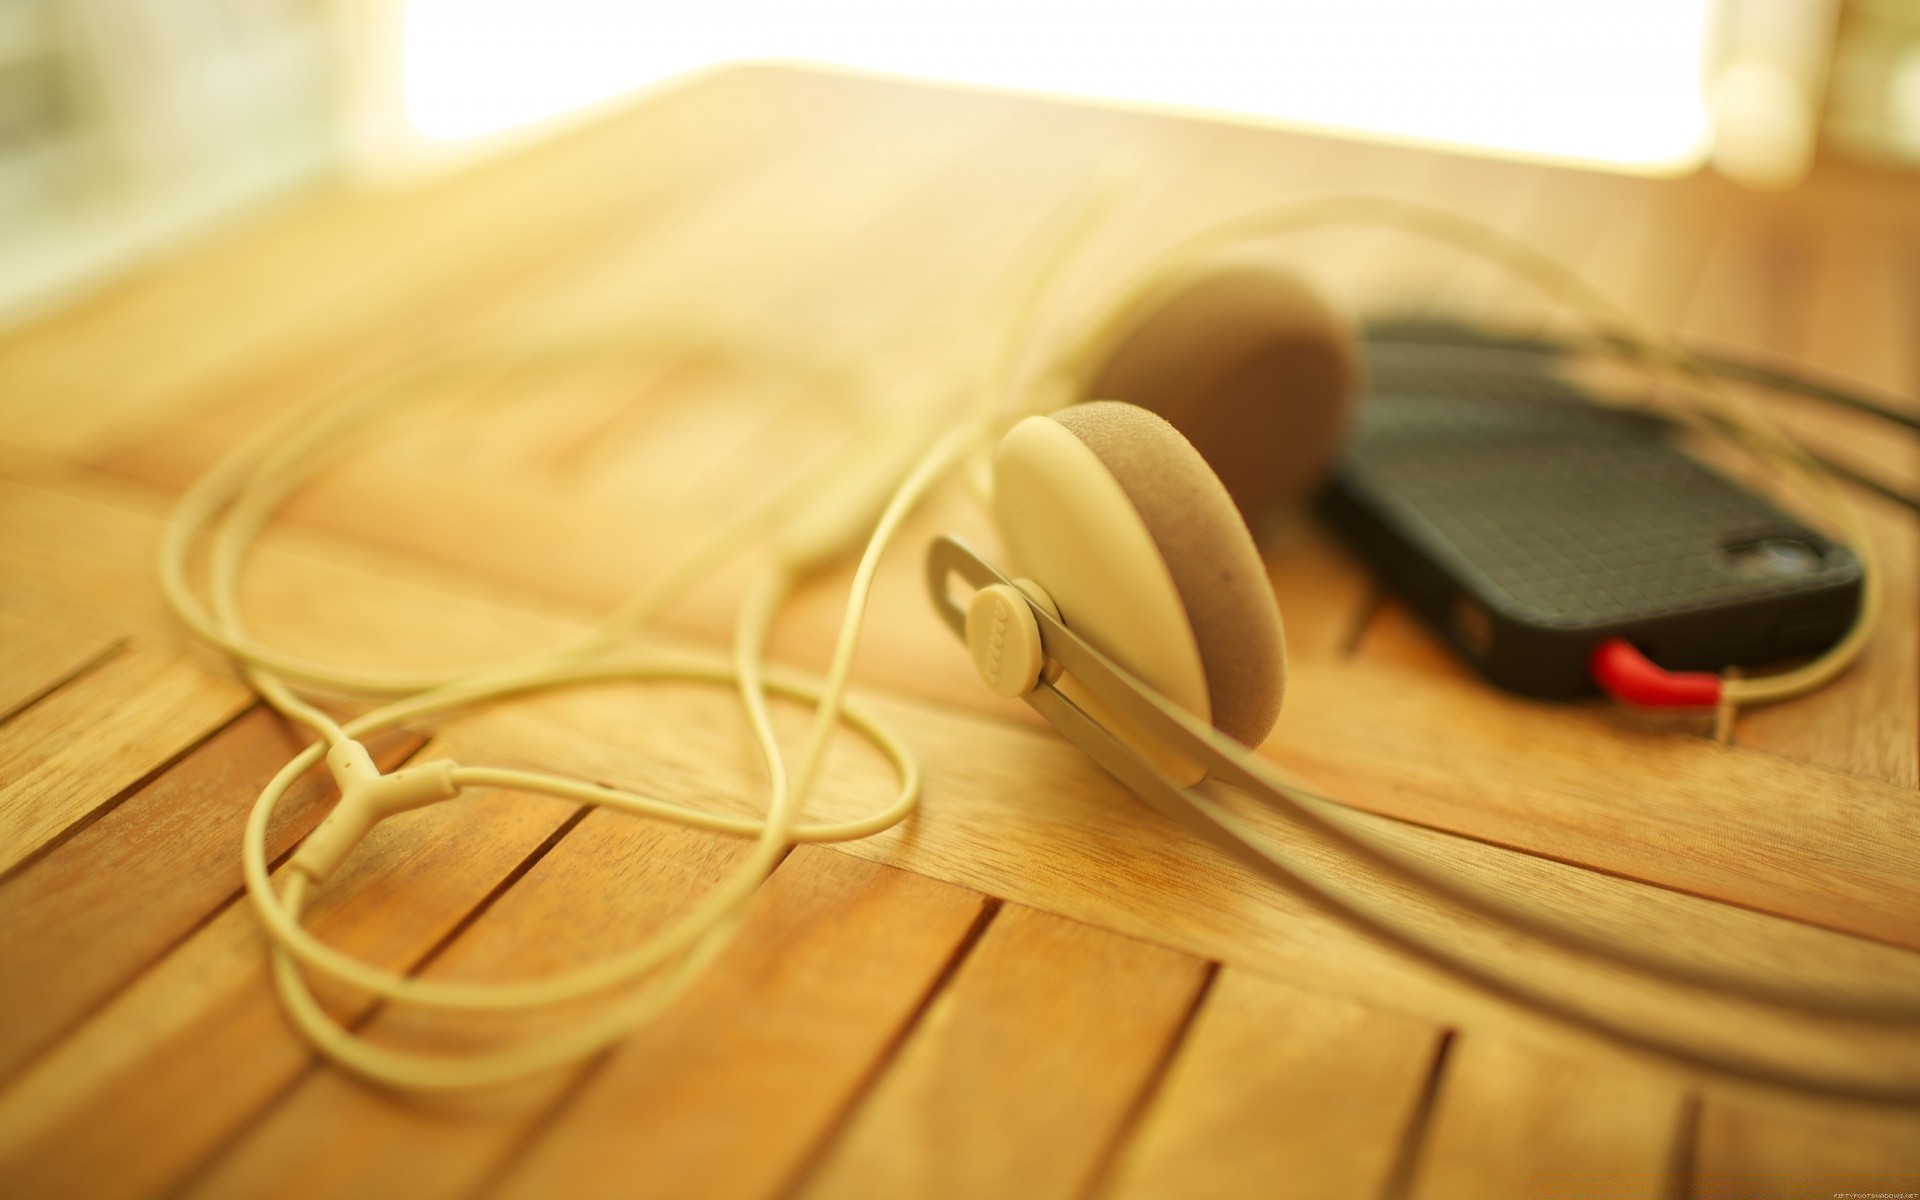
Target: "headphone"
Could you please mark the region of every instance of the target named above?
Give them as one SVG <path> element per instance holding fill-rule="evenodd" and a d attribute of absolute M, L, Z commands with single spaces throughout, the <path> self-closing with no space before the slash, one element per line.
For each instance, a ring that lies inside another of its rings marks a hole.
<path fill-rule="evenodd" d="M 576 1060 L 610 1043 L 669 1004 L 725 946 L 754 891 L 792 842 L 863 838 L 911 815 L 920 791 L 912 750 L 845 695 L 865 603 L 881 555 L 932 486 L 961 466 L 992 514 L 1000 543 L 999 565 L 949 537 L 934 540 L 925 562 L 932 605 L 994 693 L 1026 701 L 1142 799 L 1275 880 L 1306 889 L 1359 927 L 1491 992 L 1584 1028 L 1706 1068 L 1786 1086 L 1903 1102 L 1920 1099 L 1920 1065 L 1817 1072 L 1700 1029 L 1684 1037 L 1624 1018 L 1587 993 L 1627 974 L 1656 988 L 1696 990 L 1810 1019 L 1907 1028 L 1920 1019 L 1920 997 L 1865 996 L 1694 967 L 1561 927 L 1417 866 L 1249 749 L 1266 738 L 1281 710 L 1286 674 L 1283 626 L 1254 537 L 1306 503 L 1336 458 L 1363 392 L 1364 360 L 1353 325 L 1297 278 L 1237 256 L 1247 244 L 1297 229 L 1353 220 L 1396 225 L 1497 261 L 1580 312 L 1599 343 L 1675 384 L 1675 420 L 1720 429 L 1805 492 L 1861 555 L 1864 596 L 1855 626 L 1821 658 L 1780 675 L 1725 683 L 1722 703 L 1775 701 L 1823 686 L 1860 655 L 1880 610 L 1878 570 L 1858 521 L 1823 468 L 1692 356 L 1599 297 L 1561 266 L 1467 217 L 1403 200 L 1347 195 L 1274 206 L 1205 230 L 1161 257 L 1038 369 L 1017 380 L 1034 316 L 1092 217 L 1055 240 L 1020 297 L 963 415 L 889 408 L 818 473 L 747 511 L 575 642 L 488 667 L 444 674 L 352 671 L 298 658 L 254 640 L 241 622 L 238 586 L 252 542 L 279 503 L 407 382 L 491 349 L 451 346 L 373 381 L 361 381 L 238 450 L 182 496 L 161 546 L 161 585 L 184 621 L 231 657 L 264 700 L 320 737 L 277 775 L 255 804 L 242 852 L 248 892 L 268 934 L 276 984 L 293 1021 L 327 1057 L 375 1081 L 421 1090 L 490 1084 Z M 465 786 L 514 787 L 755 839 L 745 863 L 695 910 L 627 952 L 585 969 L 523 984 L 471 984 L 409 978 L 358 960 L 313 937 L 299 923 L 303 905 L 380 818 L 456 795 Z M 382 729 L 529 692 L 600 681 L 692 679 L 737 689 L 769 776 L 766 817 L 742 820 L 597 784 L 527 772 L 432 762 L 381 775 L 359 740 Z M 320 972 L 394 1000 L 442 1008 L 510 1010 L 611 996 L 599 1011 L 555 1035 L 466 1057 L 419 1054 L 376 1043 L 336 1023 L 314 999 L 305 973 Z M 612 652 L 690 585 L 757 544 L 766 558 L 741 605 L 732 654 L 652 650 L 619 659 Z M 865 542 L 828 672 L 818 681 L 766 667 L 763 646 L 775 612 L 797 579 Z M 845 722 L 881 750 L 901 778 L 895 801 L 866 820 L 807 826 L 796 817 L 829 738 Z M 265 830 L 285 790 L 324 758 L 342 799 L 293 856 L 277 886 L 265 862 Z M 789 772 L 767 716 L 769 692 L 815 704 L 815 719 L 797 769 Z M 1317 852 L 1292 853 L 1257 835 L 1235 811 L 1235 793 L 1277 810 Z M 380 697 L 388 703 L 340 723 L 302 691 Z M 1551 979 L 1522 968 L 1509 943 L 1516 932 L 1557 963 Z M 204 586 L 188 567 L 201 536 L 212 538 Z"/>

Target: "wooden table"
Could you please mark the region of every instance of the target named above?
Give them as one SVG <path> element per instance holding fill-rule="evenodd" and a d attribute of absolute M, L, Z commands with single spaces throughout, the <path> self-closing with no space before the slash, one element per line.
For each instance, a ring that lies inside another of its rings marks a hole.
<path fill-rule="evenodd" d="M 886 404 L 942 402 L 1064 211 L 1117 169 L 1124 197 L 1061 286 L 1055 333 L 1183 232 L 1263 201 L 1335 186 L 1392 190 L 1466 207 L 1573 263 L 1606 292 L 1697 339 L 1756 349 L 1912 395 L 1920 381 L 1920 181 L 1830 164 L 1792 194 L 1749 194 L 1712 178 L 1658 182 L 1087 107 L 756 67 L 720 74 L 462 176 L 399 192 L 312 195 L 0 341 L 0 1192 L 8 1196 L 1194 1196 L 1804 1195 L 1917 1189 L 1920 1112 L 1759 1089 L 1628 1052 L 1487 999 L 1253 876 L 1146 810 L 1023 709 L 982 690 L 920 596 L 918 549 L 938 529 L 989 537 L 957 486 L 917 518 L 880 582 L 857 690 L 912 738 L 927 767 L 924 812 L 869 843 L 793 850 L 761 892 L 735 946 L 670 1014 L 591 1063 L 502 1093 L 421 1103 L 320 1065 L 280 1014 L 238 874 L 239 827 L 260 785 L 302 742 L 168 615 L 152 579 L 157 530 L 177 491 L 240 438 L 351 375 L 453 330 L 534 346 L 624 322 L 677 332 L 679 352 L 530 364 L 449 388 L 438 427 L 404 417 L 296 500 L 248 580 L 248 614 L 264 637 L 343 663 L 456 664 L 562 636 L 608 608 L 739 501 L 820 461 L 858 420 L 858 395 L 829 385 L 855 362 L 879 371 Z M 1894 506 L 1863 500 L 1888 568 L 1891 613 L 1862 666 L 1821 696 L 1740 716 L 1720 742 L 1705 723 L 1511 699 L 1479 684 L 1323 533 L 1309 529 L 1271 554 L 1295 664 L 1287 714 L 1266 750 L 1404 843 L 1596 928 L 1650 930 L 1675 954 L 1920 994 L 1916 523 Z M 743 851 L 738 841 L 486 792 L 388 822 L 323 895 L 312 924 L 355 954 L 437 978 L 521 978 L 601 955 L 690 905 Z M 383 741 L 381 754 L 529 764 L 746 810 L 762 788 L 734 702 L 718 689 L 607 687 L 501 708 Z M 1542 321 L 1535 299 L 1486 269 L 1389 234 L 1318 233 L 1275 249 L 1352 302 Z M 1810 438 L 1916 485 L 1914 446 L 1833 414 L 1782 406 Z M 447 1048 L 500 1032 L 333 993 L 335 1007 L 374 1035 Z M 778 658 L 822 664 L 848 576 L 815 581 L 778 625 Z M 809 811 L 852 814 L 885 800 L 891 780 L 874 754 L 848 743 Z M 676 608 L 669 635 L 722 641 L 744 576 L 732 572 Z M 1806 1039 L 1809 1059 L 1916 1064 L 1913 1036 Z M 331 801 L 309 780 L 271 833 L 281 856 Z"/>

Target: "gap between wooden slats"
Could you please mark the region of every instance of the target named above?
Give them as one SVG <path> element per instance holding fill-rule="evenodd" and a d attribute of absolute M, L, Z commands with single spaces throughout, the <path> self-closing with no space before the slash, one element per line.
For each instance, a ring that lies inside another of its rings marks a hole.
<path fill-rule="evenodd" d="M 1421 1140 L 1407 1195 L 1413 1200 L 1465 1200 L 1476 1197 L 1552 1194 L 1556 1185 L 1589 1177 L 1598 1185 L 1635 1186 L 1670 1173 L 1687 1106 L 1685 1089 L 1669 1076 L 1634 1069 L 1614 1059 L 1588 1060 L 1542 1053 L 1536 1049 L 1468 1034 L 1452 1048 L 1430 1121 Z"/>
<path fill-rule="evenodd" d="M 246 815 L 257 792 L 302 745 L 302 740 L 265 708 L 255 708 L 0 887 L 0 953 L 8 967 L 0 976 L 0 1081 L 11 1076 L 35 1054 L 118 992 L 204 923 L 239 899 L 240 887 L 237 847 Z M 332 789 L 312 775 L 291 791 L 268 834 L 268 858 L 273 862 L 319 820 Z M 377 759 L 390 770 L 421 744 L 418 737 L 391 735 L 373 743 Z"/>
<path fill-rule="evenodd" d="M 971 953 L 973 931 L 988 910 L 979 895 L 887 868 L 858 865 L 828 850 L 797 850 L 765 890 L 737 948 L 674 1011 L 618 1048 L 561 1115 L 486 1194 L 490 1196 L 764 1196 L 773 1194 L 812 1157 L 815 1148 L 860 1096 L 947 982 L 953 963 Z"/>
<path fill-rule="evenodd" d="M 310 1050 L 286 1023 L 268 981 L 265 947 L 250 907 L 231 905 L 0 1092 L 0 1168 L 20 1196 L 147 1195 L 177 1179 L 308 1068 Z M 344 950 L 403 969 L 433 950 L 501 880 L 510 876 L 566 819 L 572 808 L 555 801 L 484 793 L 384 822 L 314 906 L 308 926 Z M 365 1016 L 366 1000 L 354 999 L 340 1011 L 350 1021 Z"/>
<path fill-rule="evenodd" d="M 1288 1192 L 1303 1196 L 1381 1196 L 1399 1147 L 1423 1091 L 1440 1032 L 1424 1023 L 1226 969 L 1220 972 L 1156 1095 L 1152 1097 L 1100 1197 L 1124 1200 L 1179 1196 L 1196 1200 Z"/>
<path fill-rule="evenodd" d="M 213 676 L 177 655 L 134 644 L 50 693 L 0 727 L 0 878 L 4 878 L 85 824 L 103 806 L 110 805 L 243 712 L 249 701 L 244 689 L 228 678 Z"/>
<path fill-rule="evenodd" d="M 125 639 L 105 631 L 35 620 L 13 612 L 0 612 L 0 726 L 124 648 Z"/>
<path fill-rule="evenodd" d="M 892 836 L 854 847 L 855 852 L 1144 936 L 1176 937 L 1191 951 L 1232 962 L 1262 961 L 1281 972 L 1327 968 L 1328 987 L 1382 996 L 1423 996 L 1438 1003 L 1449 991 L 1403 990 L 1417 976 L 1269 887 L 1231 870 L 1195 892 L 1194 857 L 1213 862 L 1212 853 L 1167 840 L 1157 824 L 1057 739 L 919 704 L 881 698 L 879 702 L 927 756 L 931 792 L 911 838 Z M 714 766 L 748 761 L 738 737 L 707 748 L 678 735 L 679 725 L 644 716 L 648 699 L 630 716 L 610 693 L 516 706 L 509 716 L 472 718 L 494 748 L 516 747 L 549 767 L 644 785 L 707 788 Z M 298 556 L 266 555 L 258 600 L 262 628 L 271 628 L 271 613 L 304 610 L 298 598 L 325 591 L 343 597 L 330 611 L 339 645 L 350 646 L 370 630 L 416 651 L 519 628 L 532 640 L 550 641 L 566 627 L 456 591 L 402 587 L 390 577 L 376 595 L 314 554 L 327 544 L 326 558 L 351 557 L 349 546 L 322 541 Z M 1695 901 L 1488 849 L 1502 877 L 1533 871 L 1555 881 L 1546 894 L 1567 896 L 1563 917 L 1603 920 L 1631 912 L 1620 904 L 1652 905 L 1669 928 L 1741 956 L 1813 955 L 1847 978 L 1898 986 L 1902 956 Z M 1750 784 L 1783 793 L 1806 786 L 1784 763 L 1755 765 Z M 854 811 L 884 800 L 886 784 L 878 779 L 872 790 L 834 799 Z M 1115 862 L 1139 885 L 1114 886 Z M 1472 850 L 1434 846 L 1445 858 Z M 692 755 L 678 775 L 664 769 Z"/>
<path fill-rule="evenodd" d="M 802 1196 L 1077 1196 L 1087 1183 L 1111 1137 L 1153 1079 L 1168 1039 L 1182 1026 L 1206 975 L 1203 961 L 1019 906 L 1007 906 L 906 1043 L 853 1120 L 795 1194 Z"/>

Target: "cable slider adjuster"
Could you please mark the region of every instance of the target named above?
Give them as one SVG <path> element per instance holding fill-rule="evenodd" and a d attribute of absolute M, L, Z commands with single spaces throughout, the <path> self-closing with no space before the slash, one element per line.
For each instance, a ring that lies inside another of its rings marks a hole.
<path fill-rule="evenodd" d="M 290 862 L 293 868 L 307 875 L 314 883 L 322 882 L 381 819 L 458 795 L 460 788 L 454 779 L 455 763 L 450 760 L 437 760 L 382 775 L 366 747 L 356 740 L 346 740 L 331 747 L 325 760 L 342 797 L 327 817 L 306 837 Z"/>

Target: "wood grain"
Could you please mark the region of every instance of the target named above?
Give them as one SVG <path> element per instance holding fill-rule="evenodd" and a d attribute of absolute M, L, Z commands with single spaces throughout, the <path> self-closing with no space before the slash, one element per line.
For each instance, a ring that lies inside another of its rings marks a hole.
<path fill-rule="evenodd" d="M 1018 906 L 1004 908 L 800 1194 L 810 1196 L 1072 1196 L 1085 1186 L 1181 1026 L 1201 984 L 1203 964 L 1186 956 Z"/>
<path fill-rule="evenodd" d="M 1720 748 L 1688 729 L 1613 715 L 1599 705 L 1543 705 L 1495 693 L 1476 680 L 1354 663 L 1328 667 L 1304 666 L 1293 676 L 1289 712 L 1264 750 L 1332 795 L 1367 809 L 1618 874 L 1909 946 L 1915 945 L 1920 896 L 1912 887 L 1911 834 L 1884 836 L 1880 829 L 1905 829 L 1920 816 L 1905 788 L 1767 753 Z M 1521 775 L 1500 768 L 1518 759 L 1529 764 Z M 1694 852 L 1702 844 L 1716 847 L 1711 857 Z"/>
<path fill-rule="evenodd" d="M 266 391 L 300 377 L 328 379 L 368 354 L 403 348 L 433 329 L 439 308 L 513 279 L 621 224 L 643 222 L 676 206 L 698 204 L 704 191 L 752 169 L 760 154 L 805 146 L 797 131 L 846 117 L 858 102 L 858 92 L 795 85 L 793 73 L 742 71 L 715 87 L 684 91 L 623 121 L 598 123 L 477 172 L 488 183 L 448 178 L 400 192 L 319 196 L 283 218 L 226 236 L 191 263 L 153 267 L 107 296 L 46 321 L 30 338 L 12 338 L 0 377 L 6 441 L 37 449 L 77 454 L 101 441 L 123 441 L 154 418 L 170 419 L 207 397 Z M 177 337 L 179 323 L 211 310 L 223 316 Z M 370 234 L 389 247 L 404 248 L 408 269 L 398 271 Z M 141 361 L 141 371 L 125 371 L 121 354 Z M 590 177 L 592 186 L 566 186 L 559 180 Z M 89 352 L 103 343 L 117 348 L 111 357 Z"/>
<path fill-rule="evenodd" d="M 575 1086 L 582 1068 L 576 1067 L 470 1097 L 408 1097 L 334 1071 L 310 1072 L 283 1098 L 274 1103 L 190 1190 L 190 1194 L 208 1196 L 353 1196 L 385 1191 L 414 1196 L 467 1194 L 487 1177 Z M 654 825 L 603 812 L 591 814 L 572 829 L 422 973 L 426 978 L 474 980 L 529 979 L 561 973 L 634 944 L 640 935 L 683 913 L 738 862 L 746 842 Z M 580 1005 L 512 1017 L 435 1012 L 388 1006 L 366 1023 L 365 1034 L 381 1043 L 424 1053 L 470 1053 L 553 1032 L 559 1020 L 580 1018 Z M 544 936 L 528 939 L 526 929 L 541 929 Z"/>
<path fill-rule="evenodd" d="M 1696 1160 L 1701 1193 L 1721 1180 L 1747 1178 L 1780 1179 L 1811 1194 L 1826 1195 L 1841 1191 L 1908 1192 L 1920 1185 L 1920 1114 L 1907 1110 L 1820 1105 L 1776 1099 L 1732 1099 L 1709 1095 L 1703 1103 L 1697 1137 Z"/>
<path fill-rule="evenodd" d="M 95 809 L 173 760 L 180 752 L 234 719 L 251 701 L 237 682 L 209 674 L 176 656 L 132 646 L 0 726 L 0 876 L 5 874 L 85 819 Z"/>
<path fill-rule="evenodd" d="M 820 136 L 786 140 L 738 186 L 703 193 L 676 188 L 674 206 L 613 223 L 492 287 L 451 294 L 435 311 L 480 338 L 498 338 L 499 368 L 467 415 L 514 421 L 520 437 L 461 436 L 455 440 L 402 441 L 374 454 L 375 470 L 357 471 L 343 491 L 321 491 L 306 510 L 365 530 L 361 515 L 371 505 L 412 503 L 426 512 L 461 513 L 444 498 L 449 486 L 480 507 L 473 517 L 514 538 L 495 552 L 535 571 L 577 571 L 582 556 L 547 553 L 518 534 L 542 514 L 539 507 L 513 516 L 512 501 L 536 504 L 559 483 L 576 506 L 613 484 L 610 500 L 684 504 L 699 482 L 685 460 L 690 447 L 701 462 L 744 435 L 735 419 L 713 422 L 692 406 L 674 403 L 673 371 L 706 354 L 737 364 L 742 343 L 782 367 L 823 358 L 804 330 L 779 328 L 813 306 L 769 303 L 805 279 L 818 295 L 825 268 L 860 245 L 860 235 L 940 165 L 951 165 L 1014 118 L 1011 110 L 961 108 L 913 97 L 898 105 L 866 106 L 820 126 Z M 327 374 L 303 373 L 275 387 L 223 390 L 136 437 L 115 438 L 97 457 L 137 474 L 181 485 L 249 430 L 315 396 L 348 366 L 378 363 L 384 353 L 357 347 Z M 629 352 L 616 386 L 583 396 L 547 390 L 545 369 L 535 403 L 499 413 L 502 388 L 511 396 L 518 352 L 571 345 L 602 331 L 639 334 L 644 353 Z M 443 531 L 410 547 L 433 558 L 477 553 Z M 821 172 L 843 179 L 861 203 L 805 190 Z M 793 372 L 750 362 L 746 382 L 774 381 L 790 392 Z M 407 229 L 376 218 L 362 229 L 369 243 L 407 237 Z M 395 471 L 403 463 L 439 476 L 426 488 Z M 737 388 L 705 396 L 723 408 L 742 402 Z M 489 473 L 508 493 L 491 497 L 478 478 Z M 495 236 L 508 234 L 512 215 L 502 212 Z M 594 443 L 593 455 L 566 452 L 584 441 Z M 717 309 L 725 321 L 689 319 Z M 790 117 L 800 121 L 812 110 L 803 104 Z M 670 172 L 655 186 L 674 189 Z"/>
<path fill-rule="evenodd" d="M 1120 1200 L 1221 1198 L 1281 1194 L 1305 1196 L 1379 1196 L 1386 1187 L 1424 1085 L 1439 1036 L 1434 1027 L 1344 1001 L 1305 992 L 1227 968 L 1220 972 L 1177 1056 L 1127 1148 L 1111 1186 L 1099 1193 Z"/>
<path fill-rule="evenodd" d="M 801 847 L 775 873 L 727 958 L 666 1019 L 631 1038 L 601 1065 L 494 1193 L 503 1197 L 573 1196 L 750 1197 L 773 1195 L 796 1177 L 909 1028 L 982 910 L 979 895 L 822 849 Z"/>
<path fill-rule="evenodd" d="M 12 612 L 0 611 L 0 724 L 121 648 L 121 638 L 105 631 L 37 621 Z"/>
<path fill-rule="evenodd" d="M 303 747 L 299 737 L 267 709 L 257 708 L 224 729 L 21 874 L 0 885 L 0 1000 L 0 1080 L 163 954 L 198 924 L 238 897 L 242 888 L 237 850 L 248 811 L 262 786 Z M 317 823 L 331 799 L 331 786 L 310 775 L 291 789 L 268 830 L 267 853 L 272 862 Z M 377 760 L 389 768 L 420 747 L 420 737 L 393 735 L 373 742 Z"/>
<path fill-rule="evenodd" d="M 0 1092 L 0 1173 L 14 1196 L 143 1196 L 175 1184 L 313 1066 L 312 1050 L 284 1019 L 267 976 L 266 950 L 251 909 L 234 903 Z M 308 927 L 349 952 L 398 969 L 418 962 L 561 825 L 570 807 L 547 799 L 483 793 L 392 819 L 375 830 L 313 906 Z M 365 999 L 341 998 L 348 1019 L 368 1011 Z"/>
<path fill-rule="evenodd" d="M 1468 1037 L 1460 1038 L 1449 1054 L 1431 1123 L 1420 1142 L 1411 1195 L 1419 1200 L 1475 1200 L 1480 1197 L 1554 1195 L 1556 1186 L 1631 1187 L 1670 1171 L 1684 1111 L 1684 1094 L 1669 1080 L 1633 1072 L 1614 1062 L 1596 1063 L 1550 1057 L 1494 1039 Z"/>

